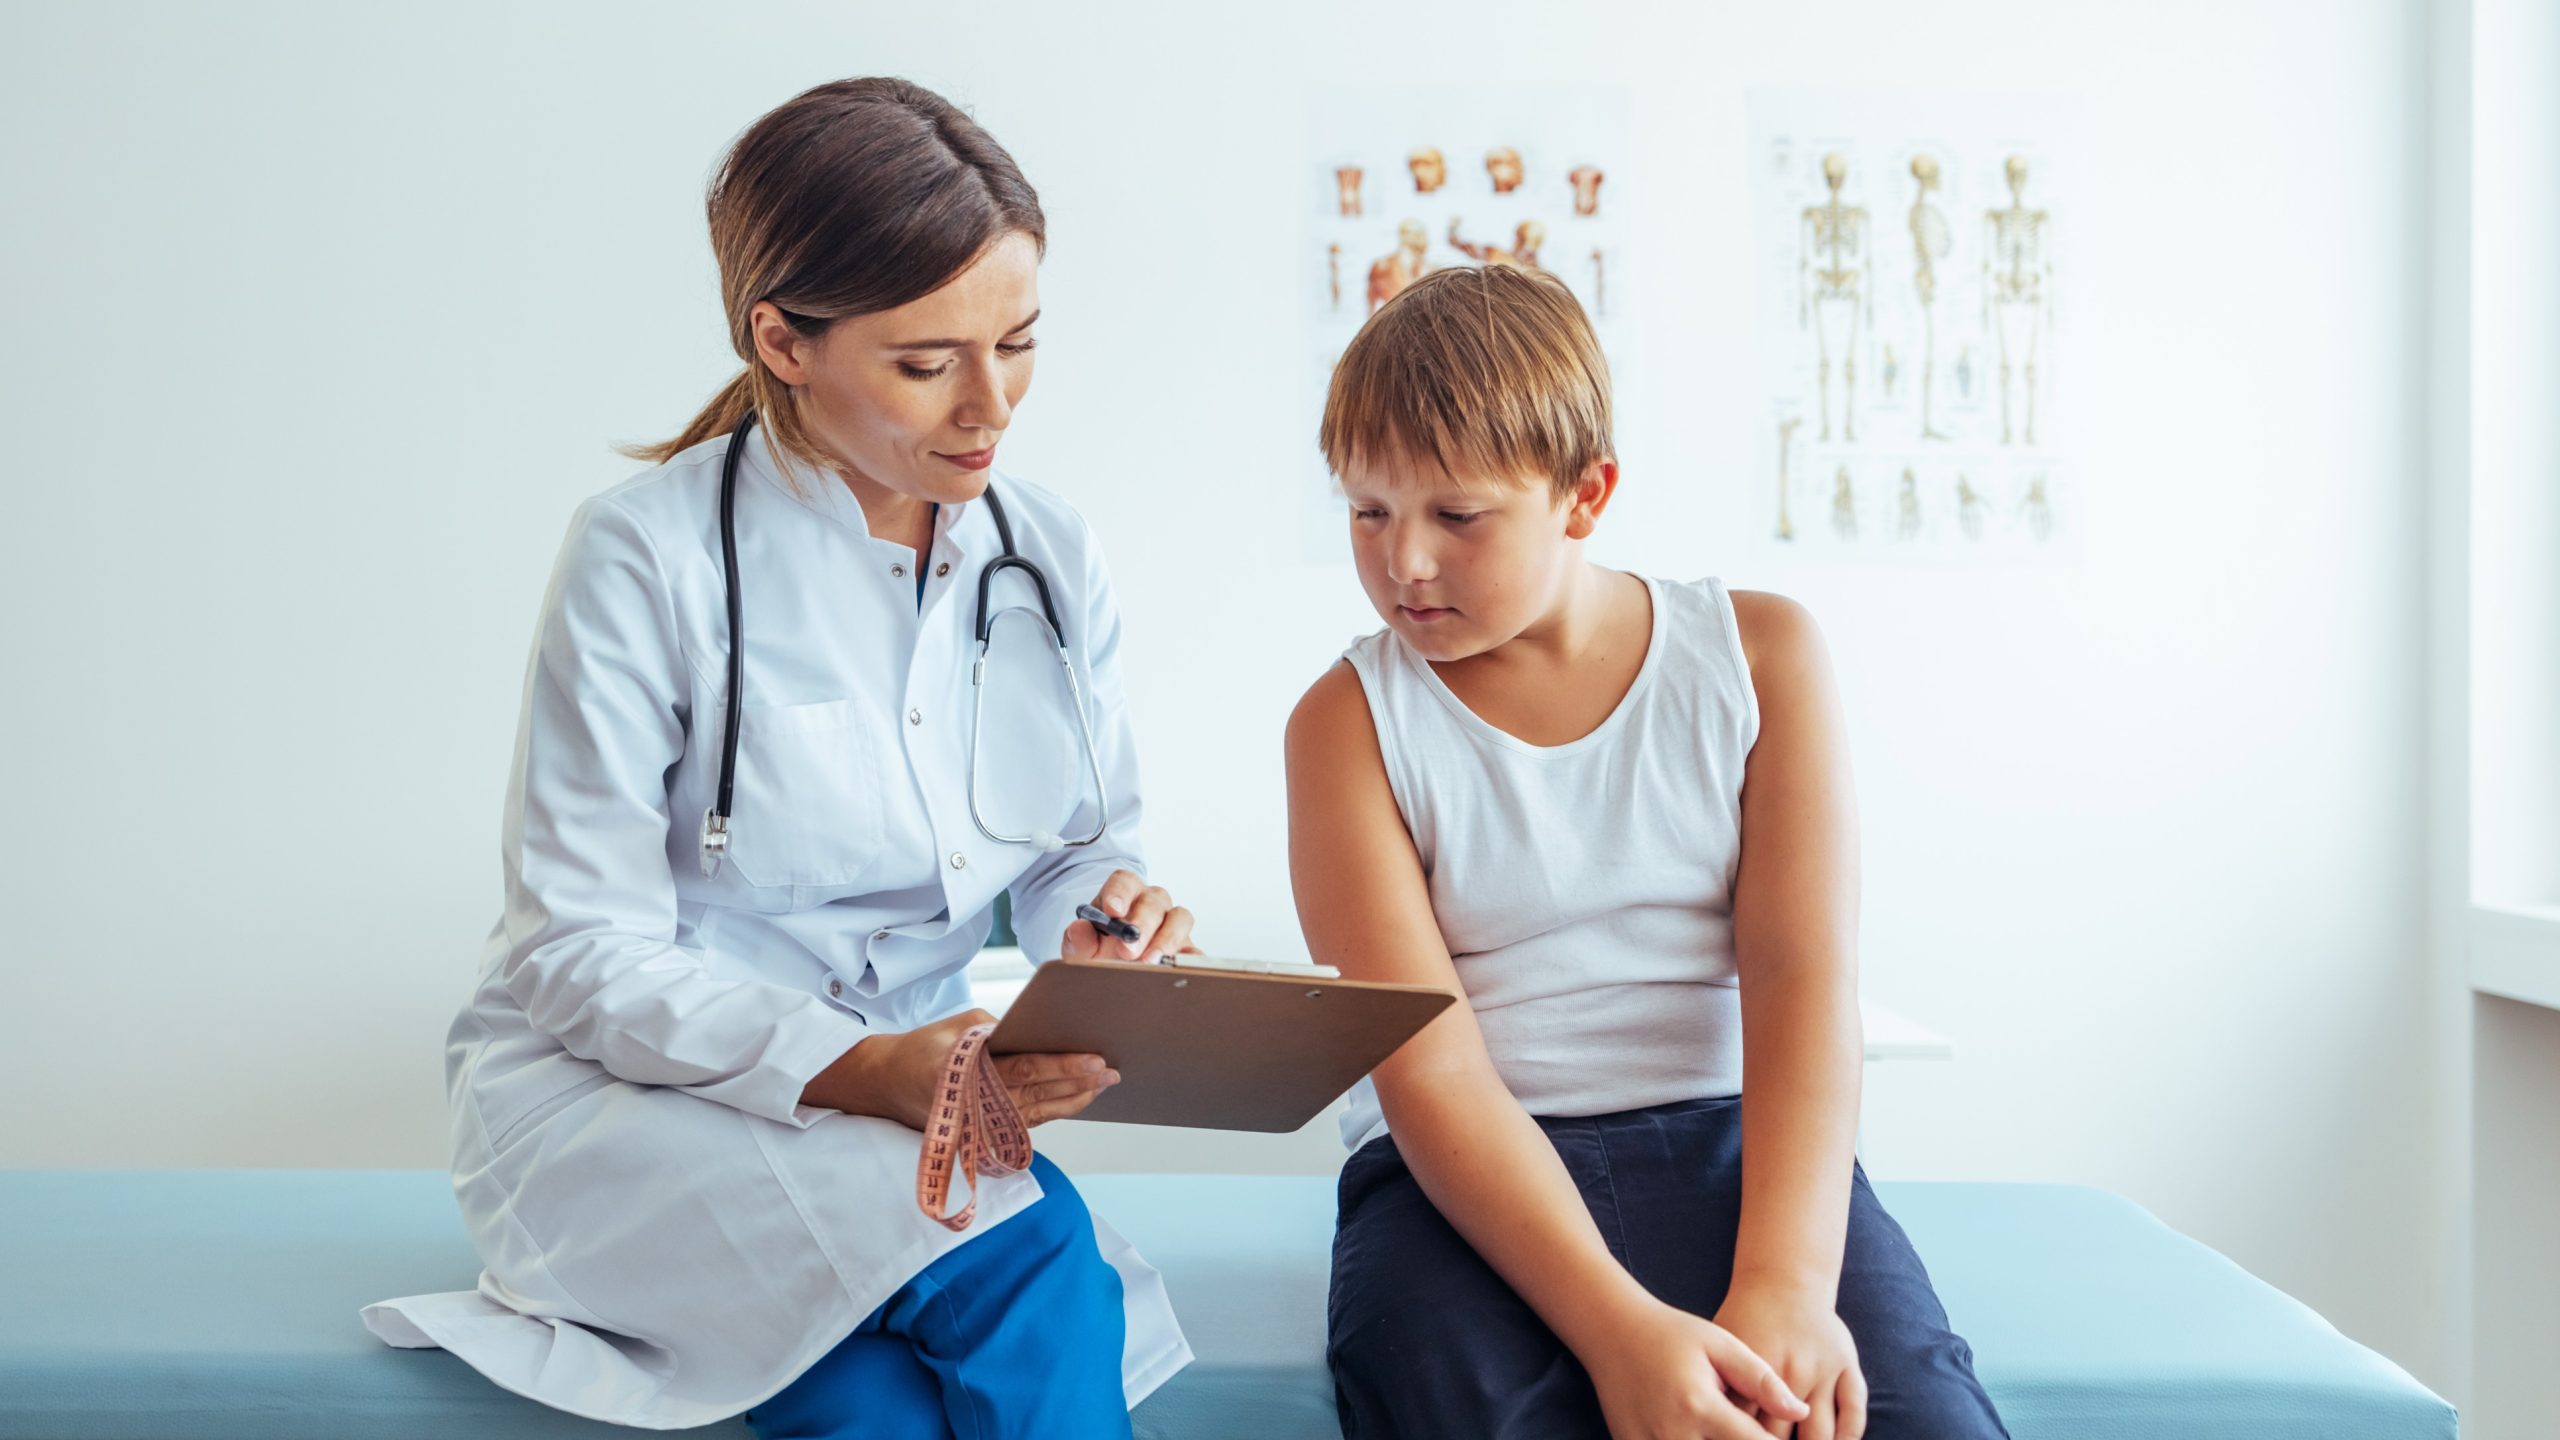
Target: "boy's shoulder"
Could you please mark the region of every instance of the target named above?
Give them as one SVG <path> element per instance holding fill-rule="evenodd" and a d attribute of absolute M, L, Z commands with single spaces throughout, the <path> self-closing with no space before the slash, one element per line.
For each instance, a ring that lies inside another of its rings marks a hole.
<path fill-rule="evenodd" d="M 1323 750 L 1364 737 L 1374 746 L 1375 730 L 1362 683 L 1351 661 L 1338 658 L 1310 685 L 1293 710 L 1287 726 L 1288 741 L 1293 749 L 1302 744 Z"/>
<path fill-rule="evenodd" d="M 1322 723 L 1336 727 L 1350 725 L 1374 732 L 1374 723 L 1364 674 L 1377 675 L 1387 668 L 1399 642 L 1392 628 L 1382 626 L 1353 640 L 1307 689 L 1293 713 L 1293 727 L 1298 715 L 1306 715 L 1311 723 Z"/>
<path fill-rule="evenodd" d="M 1728 593 L 1746 663 L 1757 673 L 1765 662 L 1792 663 L 1819 652 L 1822 642 L 1820 628 L 1809 609 L 1800 602 L 1776 592 L 1729 589 Z"/>

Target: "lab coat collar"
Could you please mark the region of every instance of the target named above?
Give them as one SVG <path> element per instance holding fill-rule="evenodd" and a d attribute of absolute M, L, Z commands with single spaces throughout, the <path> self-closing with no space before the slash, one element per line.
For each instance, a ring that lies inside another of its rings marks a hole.
<path fill-rule="evenodd" d="M 784 451 L 790 478 L 775 464 L 775 448 L 760 428 L 747 436 L 748 452 L 741 467 L 800 506 L 844 525 L 867 537 L 870 533 L 868 519 L 848 485 L 836 474 L 814 468 Z M 948 547 L 952 562 L 965 562 L 973 553 L 992 557 L 1001 552 L 1001 543 L 988 508 L 975 500 L 942 505 L 936 520 L 935 545 Z"/>

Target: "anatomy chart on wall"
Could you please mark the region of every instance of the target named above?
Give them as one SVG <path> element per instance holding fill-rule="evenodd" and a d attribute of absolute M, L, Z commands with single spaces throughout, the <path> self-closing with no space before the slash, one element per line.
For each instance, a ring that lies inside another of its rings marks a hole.
<path fill-rule="evenodd" d="M 1961 561 L 2046 553 L 2065 540 L 2076 517 L 2066 450 L 2070 347 L 2061 321 L 2070 297 L 2070 197 L 2081 184 L 2071 101 L 2055 96 L 1860 94 L 1764 90 L 1750 96 L 1754 220 L 1758 239 L 1758 365 L 1766 398 L 1756 477 L 1767 536 L 1794 549 L 1832 559 Z"/>
<path fill-rule="evenodd" d="M 1553 273 L 1579 298 L 1617 372 L 1624 353 L 1631 292 L 1628 259 L 1632 110 L 1626 92 L 1528 88 L 1324 90 L 1309 95 L 1302 210 L 1305 220 L 1298 278 L 1308 357 L 1304 426 L 1308 460 L 1307 548 L 1314 559 L 1347 559 L 1343 506 L 1314 443 L 1333 363 L 1369 315 L 1420 276 L 1449 266 L 1512 265 Z"/>

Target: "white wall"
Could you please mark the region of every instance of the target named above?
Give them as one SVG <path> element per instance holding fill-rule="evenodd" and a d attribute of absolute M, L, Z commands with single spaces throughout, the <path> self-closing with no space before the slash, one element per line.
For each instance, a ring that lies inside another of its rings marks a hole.
<path fill-rule="evenodd" d="M 2560 1183 L 2560 1012 L 2560 811 L 2560 470 L 2560 418 L 2550 400 L 2560 382 L 2560 282 L 2550 258 L 2560 246 L 2560 40 L 2560 11 L 2545 0 L 2468 0 L 2445 22 L 2440 56 L 2460 59 L 2459 88 L 2441 87 L 2436 108 L 2468 132 L 2459 244 L 2436 247 L 2465 283 L 2458 343 L 2430 346 L 2440 385 L 2464 404 L 2432 411 L 2435 427 L 2466 450 L 2435 538 L 2461 546 L 2460 563 L 2433 566 L 2438 609 L 2461 618 L 2441 667 L 2456 684 L 2439 766 L 2442 849 L 2461 854 L 2460 886 L 2434 908 L 2468 930 L 2482 991 L 2467 1007 L 2468 1153 L 2470 1400 L 2465 1432 L 2476 1440 L 2517 1440 L 2550 1432 L 2550 1356 L 2560 1348 L 2560 1229 L 2553 1220 Z M 2497 970 L 2516 948 L 2493 939 L 2520 917 L 2540 941 L 2525 950 L 2544 973 L 2538 1007 L 2496 996 L 2514 985 Z"/>
<path fill-rule="evenodd" d="M 1302 88 L 1403 78 L 1632 86 L 1641 130 L 1648 366 L 1625 376 L 1628 487 L 1599 553 L 1615 564 L 1791 591 L 1824 617 L 1852 704 L 1868 836 L 1869 991 L 1957 1038 L 1959 1061 L 1890 1077 L 1870 1099 L 1870 1151 L 1881 1174 L 2084 1181 L 2124 1191 L 2433 1379 L 2447 1373 L 2434 1153 L 2441 1123 L 2421 949 L 2420 285 L 2425 32 L 2415 3 L 1873 4 L 1500 6 L 1400 17 L 1374 5 L 861 7 L 19 6 L 0 74 L 0 398 L 10 425 L 4 587 L 15 813 L 0 841 L 13 932 L 0 1034 L 20 1096 L 0 1113 L 0 1164 L 435 1165 L 443 1152 L 438 1043 L 496 899 L 495 826 L 528 627 L 566 513 L 629 469 L 606 445 L 668 434 L 729 370 L 698 207 L 707 169 L 734 131 L 805 84 L 850 73 L 904 72 L 971 105 L 1041 187 L 1051 220 L 1042 372 L 1007 459 L 1075 496 L 1110 542 L 1121 589 L 1160 869 L 1223 950 L 1279 954 L 1297 946 L 1285 883 L 1278 736 L 1288 704 L 1368 616 L 1344 569 L 1301 560 L 1291 485 L 1307 447 L 1293 276 Z M 2057 88 L 2081 93 L 2086 154 L 2069 251 L 2082 548 L 2068 567 L 2002 571 L 1794 568 L 1756 544 L 1746 85 Z"/>
<path fill-rule="evenodd" d="M 2433 1031 L 2437 1085 L 2434 1145 L 2414 1157 L 2437 1178 L 2436 1236 L 2438 1299 L 2447 1364 L 2439 1383 L 2463 1405 L 2464 1434 L 2482 1440 L 2475 1360 L 2473 1075 L 2476 1001 L 2471 987 L 2467 937 L 2472 903 L 2470 786 L 2471 432 L 2472 206 L 2475 27 L 2471 0 L 2443 0 L 2428 10 L 2425 329 L 2426 663 L 2425 939 L 2433 1002 L 2423 1011 Z"/>

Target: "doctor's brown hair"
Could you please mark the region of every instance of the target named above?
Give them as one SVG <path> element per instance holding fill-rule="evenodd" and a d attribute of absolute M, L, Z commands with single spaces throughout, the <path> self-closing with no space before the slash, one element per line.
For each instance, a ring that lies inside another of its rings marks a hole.
<path fill-rule="evenodd" d="M 814 340 L 840 319 L 893 309 L 941 289 L 1002 237 L 1019 231 L 1045 250 L 1045 221 L 1035 192 L 1008 153 L 966 114 L 934 92 L 903 79 L 871 76 L 814 86 L 758 120 L 732 146 L 708 188 L 707 214 L 733 348 L 746 364 L 678 437 L 658 444 L 625 447 L 622 453 L 656 463 L 733 429 L 752 407 L 768 443 L 826 474 L 834 468 L 809 437 L 787 385 L 768 371 L 756 352 L 748 318 L 759 301 L 771 301 L 800 335 Z"/>
<path fill-rule="evenodd" d="M 1591 463 L 1614 459 L 1611 384 L 1606 361 L 1586 315 L 1568 287 L 1551 275 L 1503 264 L 1445 269 L 1423 276 L 1384 304 L 1356 334 L 1333 371 L 1319 434 L 1320 447 L 1337 478 L 1351 465 L 1409 460 L 1433 462 L 1460 483 L 1546 480 L 1557 505 L 1566 502 Z"/>

